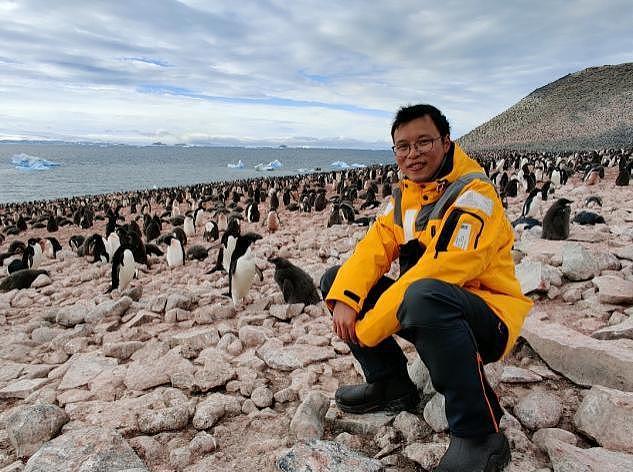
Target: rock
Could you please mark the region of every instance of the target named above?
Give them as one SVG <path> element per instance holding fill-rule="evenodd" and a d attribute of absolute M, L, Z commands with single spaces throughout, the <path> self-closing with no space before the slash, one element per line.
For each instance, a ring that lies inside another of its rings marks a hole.
<path fill-rule="evenodd" d="M 575 243 L 567 243 L 563 245 L 562 258 L 562 271 L 565 277 L 573 281 L 589 280 L 599 273 L 599 267 L 596 258 L 586 249 L 581 244 Z"/>
<path fill-rule="evenodd" d="M 552 439 L 548 439 L 545 444 L 546 450 L 549 456 L 554 472 L 607 472 L 630 472 L 633 468 L 633 455 L 619 452 L 614 452 L 601 448 L 594 448 L 582 449 L 566 443 Z"/>
<path fill-rule="evenodd" d="M 66 472 L 71 470 L 84 471 L 104 471 L 148 472 L 147 467 L 123 438 L 117 431 L 96 427 L 88 427 L 69 431 L 46 443 L 30 458 L 25 467 L 25 472 Z"/>
<path fill-rule="evenodd" d="M 149 310 L 155 313 L 164 313 L 167 301 L 167 297 L 164 295 L 159 295 L 150 300 L 148 307 Z"/>
<path fill-rule="evenodd" d="M 579 430 L 596 440 L 602 446 L 608 449 L 633 453 L 633 393 L 620 391 L 596 385 L 587 392 L 574 418 L 574 423 Z"/>
<path fill-rule="evenodd" d="M 85 354 L 75 354 L 67 362 L 69 366 L 58 388 L 62 390 L 76 388 L 87 384 L 105 370 L 112 369 L 118 365 L 116 359 L 104 357 L 94 353 L 89 353 Z"/>
<path fill-rule="evenodd" d="M 447 444 L 437 443 L 423 443 L 417 442 L 407 446 L 404 450 L 404 456 L 413 461 L 421 465 L 426 470 L 430 470 L 437 465 L 447 449 Z"/>
<path fill-rule="evenodd" d="M 394 418 L 393 427 L 401 432 L 402 436 L 404 437 L 407 444 L 410 444 L 421 438 L 428 436 L 432 432 L 430 427 L 421 420 L 418 416 L 406 411 L 402 411 Z"/>
<path fill-rule="evenodd" d="M 515 266 L 515 272 L 521 286 L 522 293 L 527 294 L 535 291 L 542 292 L 546 292 L 550 287 L 550 281 L 546 278 L 544 269 L 545 263 L 538 261 L 532 261 L 527 259 L 523 259 L 520 264 Z"/>
<path fill-rule="evenodd" d="M 240 327 L 238 336 L 241 342 L 247 347 L 256 347 L 261 345 L 265 343 L 266 339 L 273 336 L 272 330 L 264 329 L 260 327 L 256 327 L 247 325 Z"/>
<path fill-rule="evenodd" d="M 548 440 L 554 439 L 554 440 L 573 445 L 577 445 L 578 439 L 574 434 L 563 429 L 555 428 L 543 428 L 545 429 L 540 429 L 533 434 L 532 440 L 537 447 L 544 451 L 547 449 L 546 444 Z"/>
<path fill-rule="evenodd" d="M 443 395 L 436 393 L 429 402 L 425 405 L 423 413 L 424 419 L 435 432 L 442 432 L 448 430 L 448 423 L 445 411 L 445 400 Z"/>
<path fill-rule="evenodd" d="M 562 405 L 556 396 L 548 392 L 532 391 L 520 399 L 514 410 L 517 419 L 526 427 L 533 430 L 553 427 L 557 425 L 562 415 L 563 409 Z"/>
<path fill-rule="evenodd" d="M 613 251 L 614 255 L 619 258 L 633 261 L 633 246 L 629 244 L 629 245 L 624 246 L 619 248 L 614 248 Z"/>
<path fill-rule="evenodd" d="M 333 429 L 345 431 L 353 434 L 360 435 L 375 434 L 383 427 L 390 423 L 393 419 L 393 415 L 384 412 L 361 414 L 357 415 L 353 414 L 344 414 L 340 415 L 339 409 L 330 409 L 326 415 L 326 421 Z"/>
<path fill-rule="evenodd" d="M 50 285 L 52 282 L 49 276 L 45 274 L 41 274 L 36 277 L 36 278 L 31 284 L 31 288 L 41 288 Z"/>
<path fill-rule="evenodd" d="M 144 433 L 149 434 L 154 434 L 166 431 L 180 430 L 186 427 L 189 421 L 189 409 L 187 404 L 145 411 L 139 415 L 138 420 L 139 430 Z"/>
<path fill-rule="evenodd" d="M 241 405 L 237 398 L 217 393 L 210 395 L 204 400 L 197 404 L 193 421 L 193 425 L 196 429 L 201 430 L 211 428 L 219 419 L 225 415 L 235 415 L 241 413 Z"/>
<path fill-rule="evenodd" d="M 259 347 L 256 351 L 257 356 L 261 358 L 269 367 L 277 370 L 290 371 L 305 367 L 310 364 L 326 360 L 337 356 L 332 347 L 319 347 L 307 345 L 296 345 L 284 347 L 282 342 L 278 339 L 274 338 L 267 340 L 265 344 Z"/>
<path fill-rule="evenodd" d="M 141 310 L 136 313 L 128 320 L 124 323 L 124 328 L 129 329 L 140 326 L 144 324 L 150 323 L 157 320 L 160 320 L 160 315 L 153 312 L 144 310 Z"/>
<path fill-rule="evenodd" d="M 508 383 L 530 383 L 542 381 L 542 377 L 535 373 L 530 370 L 509 365 L 504 367 L 503 373 L 501 378 L 501 382 Z"/>
<path fill-rule="evenodd" d="M 416 356 L 412 363 L 408 364 L 408 372 L 411 379 L 416 384 L 417 388 L 425 394 L 429 394 L 436 393 L 431 381 L 428 369 L 419 356 Z"/>
<path fill-rule="evenodd" d="M 191 463 L 191 451 L 186 447 L 182 447 L 178 448 L 175 448 L 170 451 L 169 458 L 170 465 L 177 471 L 181 471 Z"/>
<path fill-rule="evenodd" d="M 633 391 L 633 349 L 623 340 L 607 341 L 597 340 L 570 329 L 557 323 L 550 323 L 538 320 L 537 316 L 531 315 L 526 320 L 523 327 L 522 335 L 542 359 L 552 368 L 579 385 L 590 386 L 597 384 L 625 391 Z"/>
<path fill-rule="evenodd" d="M 40 447 L 43 444 L 58 434 L 64 424 L 69 421 L 68 415 L 62 409 L 55 405 L 49 404 L 41 404 L 37 405 L 27 406 L 21 408 L 10 415 L 6 420 L 6 428 L 8 437 L 16 452 L 17 457 L 28 457 L 34 454 Z"/>
<path fill-rule="evenodd" d="M 218 445 L 216 439 L 211 435 L 204 431 L 200 431 L 194 437 L 189 444 L 189 448 L 193 454 L 198 455 L 207 453 L 212 452 L 217 449 Z"/>
<path fill-rule="evenodd" d="M 293 436 L 301 440 L 319 439 L 323 436 L 324 430 L 324 421 L 330 402 L 328 398 L 323 394 L 319 392 L 313 391 L 306 396 L 301 404 L 297 409 L 290 423 L 290 431 Z"/>
<path fill-rule="evenodd" d="M 305 304 L 291 304 L 287 305 L 283 304 L 279 305 L 274 305 L 270 306 L 269 311 L 270 315 L 278 319 L 283 321 L 287 321 L 297 316 L 302 312 Z"/>
<path fill-rule="evenodd" d="M 171 337 L 169 341 L 171 347 L 179 346 L 179 345 L 186 349 L 198 352 L 207 347 L 217 345 L 220 339 L 217 328 L 203 327 L 201 328 L 194 328 L 187 331 L 176 334 Z"/>
<path fill-rule="evenodd" d="M 633 339 L 633 317 L 626 317 L 624 314 L 625 318 L 621 323 L 605 327 L 592 333 L 591 337 L 597 339 L 605 340 L 626 339 Z"/>
<path fill-rule="evenodd" d="M 112 301 L 107 301 L 100 304 L 88 312 L 85 316 L 85 321 L 89 323 L 99 323 L 102 319 L 110 317 L 121 317 L 129 308 L 132 305 L 133 301 L 130 297 L 121 297 L 120 299 Z"/>
<path fill-rule="evenodd" d="M 261 386 L 255 388 L 252 392 L 251 399 L 258 408 L 265 408 L 271 406 L 273 403 L 273 392 L 266 387 Z"/>
<path fill-rule="evenodd" d="M 129 444 L 134 450 L 146 463 L 155 464 L 161 461 L 163 454 L 163 446 L 151 436 L 138 436 L 129 440 Z"/>
<path fill-rule="evenodd" d="M 595 277 L 592 282 L 598 289 L 598 299 L 601 303 L 616 304 L 623 304 L 628 305 L 633 304 L 633 282 L 609 275 L 605 276 Z"/>
<path fill-rule="evenodd" d="M 174 308 L 179 308 L 190 312 L 193 307 L 194 303 L 194 299 L 193 295 L 189 294 L 181 293 L 173 293 L 168 296 L 164 310 L 168 311 Z"/>
<path fill-rule="evenodd" d="M 108 343 L 104 343 L 102 347 L 103 352 L 105 356 L 114 357 L 121 361 L 126 360 L 136 351 L 143 347 L 144 343 L 139 341 L 126 341 L 124 342 Z"/>
<path fill-rule="evenodd" d="M 169 350 L 165 355 L 158 358 L 149 358 L 136 360 L 129 365 L 124 382 L 127 388 L 133 390 L 143 390 L 170 382 L 170 376 L 175 373 L 180 372 L 193 372 L 193 367 L 190 362 L 180 356 L 179 347 Z M 135 352 L 133 356 L 143 352 L 144 348 Z"/>
<path fill-rule="evenodd" d="M 17 398 L 26 398 L 40 388 L 48 383 L 49 379 L 24 379 L 11 383 L 0 390 L 0 399 Z"/>
<path fill-rule="evenodd" d="M 70 306 L 63 307 L 57 310 L 56 309 L 55 321 L 56 323 L 66 327 L 72 327 L 80 323 L 83 323 L 85 319 L 85 315 L 90 308 L 80 303 Z"/>
<path fill-rule="evenodd" d="M 289 451 L 278 458 L 276 463 L 279 470 L 283 472 L 378 472 L 385 470 L 382 464 L 379 460 L 367 458 L 339 443 L 331 441 L 312 440 L 308 442 L 300 442 L 294 445 Z"/>

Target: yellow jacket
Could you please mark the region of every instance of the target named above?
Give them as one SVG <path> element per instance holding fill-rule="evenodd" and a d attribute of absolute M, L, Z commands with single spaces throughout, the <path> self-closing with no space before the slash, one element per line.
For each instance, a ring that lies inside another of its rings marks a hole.
<path fill-rule="evenodd" d="M 481 297 L 507 326 L 509 335 L 504 356 L 508 353 L 518 338 L 523 322 L 532 305 L 532 301 L 523 295 L 515 273 L 511 251 L 514 241 L 514 234 L 498 195 L 479 164 L 464 153 L 458 145 L 454 144 L 452 170 L 442 178 L 431 182 L 418 184 L 406 178 L 400 181 L 384 212 L 378 217 L 365 236 L 357 245 L 353 255 L 342 265 L 325 301 L 332 310 L 336 301 L 341 301 L 359 312 L 369 291 L 381 276 L 388 272 L 393 261 L 398 258 L 401 246 L 415 238 L 426 249 L 418 261 L 399 278 L 379 299 L 374 308 L 368 311 L 355 327 L 357 337 L 363 345 L 374 346 L 400 329 L 397 312 L 408 286 L 415 281 L 424 278 L 436 279 L 460 286 Z M 440 198 L 446 189 L 455 196 L 440 215 L 429 212 Z M 459 180 L 465 186 L 450 185 Z M 472 173 L 477 173 L 476 178 L 468 179 Z"/>

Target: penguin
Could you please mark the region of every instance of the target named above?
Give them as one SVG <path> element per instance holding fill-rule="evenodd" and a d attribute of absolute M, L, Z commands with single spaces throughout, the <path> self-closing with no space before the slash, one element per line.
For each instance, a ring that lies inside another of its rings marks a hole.
<path fill-rule="evenodd" d="M 56 259 L 56 254 L 63 248 L 57 239 L 53 237 L 48 237 L 44 239 L 44 252 L 47 257 L 51 259 Z"/>
<path fill-rule="evenodd" d="M 37 269 L 41 263 L 43 259 L 43 255 L 42 244 L 37 238 L 30 238 L 27 244 L 33 248 L 33 255 L 31 265 L 28 267 L 32 269 Z"/>
<path fill-rule="evenodd" d="M 7 277 L 0 281 L 0 292 L 7 292 L 14 289 L 24 289 L 29 288 L 35 279 L 40 275 L 44 274 L 48 276 L 49 275 L 48 271 L 44 270 L 23 269 L 13 273 Z"/>
<path fill-rule="evenodd" d="M 205 230 L 203 234 L 203 241 L 209 242 L 212 240 L 216 241 L 219 237 L 219 231 L 217 223 L 210 221 L 205 224 Z"/>
<path fill-rule="evenodd" d="M 180 242 L 183 247 L 187 245 L 188 239 L 186 234 L 183 228 L 179 226 L 173 228 L 172 235 L 176 237 Z"/>
<path fill-rule="evenodd" d="M 542 199 L 538 198 L 537 197 L 542 190 L 535 188 L 529 194 L 525 201 L 523 206 L 521 215 L 526 217 L 535 218 L 540 217 L 542 212 L 541 205 Z"/>
<path fill-rule="evenodd" d="M 208 257 L 208 252 L 211 248 L 205 248 L 199 245 L 195 245 L 186 250 L 187 259 L 191 260 L 195 259 L 201 261 Z"/>
<path fill-rule="evenodd" d="M 340 211 L 340 207 L 339 203 L 333 201 L 327 225 L 328 228 L 332 226 L 342 224 L 342 219 Z"/>
<path fill-rule="evenodd" d="M 281 290 L 286 304 L 301 303 L 308 305 L 318 304 L 321 300 L 315 285 L 311 277 L 303 270 L 282 257 L 274 257 L 267 260 L 275 265 L 274 279 Z"/>
<path fill-rule="evenodd" d="M 50 215 L 48 219 L 47 226 L 47 231 L 50 233 L 58 231 L 58 224 L 55 216 L 54 215 Z"/>
<path fill-rule="evenodd" d="M 573 202 L 564 198 L 560 198 L 548 209 L 543 219 L 543 223 L 542 238 L 552 240 L 564 240 L 568 238 L 569 234 L 570 217 L 571 209 L 569 205 Z"/>
<path fill-rule="evenodd" d="M 165 243 L 168 245 L 166 255 L 167 262 L 169 267 L 171 268 L 183 265 L 185 260 L 185 255 L 183 247 L 179 239 L 174 236 L 170 235 L 165 238 Z"/>
<path fill-rule="evenodd" d="M 101 235 L 95 233 L 91 238 L 90 245 L 92 249 L 93 259 L 93 263 L 100 262 L 110 262 L 110 257 L 106 246 L 106 242 Z"/>
<path fill-rule="evenodd" d="M 198 207 L 194 212 L 193 216 L 194 222 L 195 227 L 199 227 L 203 226 L 204 222 L 204 208 L 200 207 Z"/>
<path fill-rule="evenodd" d="M 193 218 L 189 216 L 186 216 L 183 223 L 183 228 L 184 232 L 187 237 L 191 237 L 194 236 L 195 232 L 195 227 Z"/>
<path fill-rule="evenodd" d="M 149 242 L 159 237 L 160 235 L 160 225 L 153 219 L 151 219 L 145 229 L 145 233 L 146 241 Z"/>
<path fill-rule="evenodd" d="M 12 260 L 7 267 L 7 274 L 11 274 L 21 270 L 31 269 L 33 265 L 34 254 L 34 250 L 33 246 L 29 245 L 24 251 L 21 258 Z"/>
<path fill-rule="evenodd" d="M 580 211 L 582 212 L 577 213 L 573 219 L 573 222 L 582 225 L 588 225 L 603 224 L 606 222 L 602 216 L 592 212 L 584 211 Z"/>
<path fill-rule="evenodd" d="M 585 206 L 590 208 L 595 206 L 602 207 L 602 199 L 598 196 L 591 196 L 586 198 L 585 202 Z"/>
<path fill-rule="evenodd" d="M 617 186 L 628 186 L 630 181 L 631 173 L 631 169 L 633 166 L 633 159 L 629 164 L 624 158 L 620 162 L 618 176 L 616 177 L 615 184 Z"/>
<path fill-rule="evenodd" d="M 277 210 L 279 206 L 279 199 L 276 191 L 272 190 L 270 194 L 270 200 L 269 209 L 272 210 Z"/>
<path fill-rule="evenodd" d="M 354 223 L 355 215 L 355 211 L 352 205 L 349 201 L 341 201 L 339 211 L 340 211 L 342 219 L 345 223 L 350 224 Z"/>
<path fill-rule="evenodd" d="M 252 223 L 261 221 L 260 220 L 260 214 L 257 203 L 253 202 L 250 202 L 246 207 L 246 220 Z"/>
<path fill-rule="evenodd" d="M 268 213 L 266 220 L 266 225 L 269 232 L 269 233 L 273 233 L 277 231 L 279 229 L 280 223 L 278 215 L 276 211 L 271 209 Z"/>
<path fill-rule="evenodd" d="M 248 232 L 237 237 L 235 247 L 231 254 L 231 258 L 228 272 L 229 274 L 229 295 L 233 302 L 234 306 L 238 306 L 241 301 L 247 294 L 254 281 L 255 275 L 259 275 L 260 281 L 263 281 L 263 275 L 260 269 L 256 265 L 250 247 L 252 243 L 262 238 L 260 234 Z"/>
<path fill-rule="evenodd" d="M 322 191 L 318 193 L 314 202 L 314 210 L 318 212 L 319 212 L 323 211 L 326 207 L 327 205 L 327 201 L 325 196 L 325 192 Z"/>
<path fill-rule="evenodd" d="M 121 246 L 120 242 L 120 238 L 116 232 L 111 232 L 107 237 L 106 244 L 106 248 L 111 261 L 117 249 Z"/>
<path fill-rule="evenodd" d="M 518 190 L 519 182 L 517 178 L 516 177 L 512 177 L 504 188 L 503 192 L 507 197 L 511 197 L 513 198 L 517 196 L 518 194 Z"/>
<path fill-rule="evenodd" d="M 112 260 L 111 285 L 105 293 L 109 293 L 116 289 L 123 290 L 129 285 L 136 272 L 136 266 L 133 253 L 130 249 L 124 246 L 120 246 L 114 254 Z"/>
<path fill-rule="evenodd" d="M 149 244 L 145 244 L 145 247 L 147 256 L 151 255 L 162 256 L 164 255 L 164 253 L 159 247 L 154 244 L 148 243 Z"/>
<path fill-rule="evenodd" d="M 69 241 L 69 245 L 72 250 L 76 252 L 78 251 L 81 246 L 83 246 L 85 239 L 85 237 L 81 235 L 74 235 L 70 237 Z"/>

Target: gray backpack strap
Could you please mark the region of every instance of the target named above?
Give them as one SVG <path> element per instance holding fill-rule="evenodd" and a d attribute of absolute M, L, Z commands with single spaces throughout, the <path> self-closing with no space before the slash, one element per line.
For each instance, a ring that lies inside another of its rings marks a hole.
<path fill-rule="evenodd" d="M 398 186 L 392 190 L 392 195 L 394 207 L 394 224 L 398 226 L 402 227 L 402 210 L 401 206 L 402 200 L 402 195 L 401 190 Z"/>
<path fill-rule="evenodd" d="M 464 187 L 474 180 L 481 180 L 486 182 L 492 184 L 489 178 L 484 173 L 475 172 L 469 173 L 462 176 L 449 185 L 436 203 L 427 220 L 437 219 L 441 219 L 447 210 L 454 202 L 462 191 Z"/>

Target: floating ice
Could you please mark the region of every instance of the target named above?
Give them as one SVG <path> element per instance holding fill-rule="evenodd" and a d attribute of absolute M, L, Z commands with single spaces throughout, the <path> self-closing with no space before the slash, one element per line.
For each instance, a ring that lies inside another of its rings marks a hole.
<path fill-rule="evenodd" d="M 244 164 L 242 160 L 240 159 L 237 164 L 231 163 L 227 164 L 228 169 L 229 168 L 238 169 L 242 169 L 244 168 Z"/>
<path fill-rule="evenodd" d="M 265 164 L 261 163 L 254 166 L 255 170 L 260 171 L 270 171 L 274 170 L 279 169 L 284 166 L 282 164 L 279 160 L 275 160 Z"/>
<path fill-rule="evenodd" d="M 15 165 L 16 169 L 23 170 L 47 170 L 62 165 L 59 163 L 53 162 L 46 159 L 35 156 L 33 156 L 23 153 L 22 153 L 11 156 L 11 163 Z"/>
<path fill-rule="evenodd" d="M 331 163 L 331 167 L 333 167 L 341 169 L 346 169 L 350 168 L 350 165 L 347 163 L 343 161 L 336 161 Z"/>

